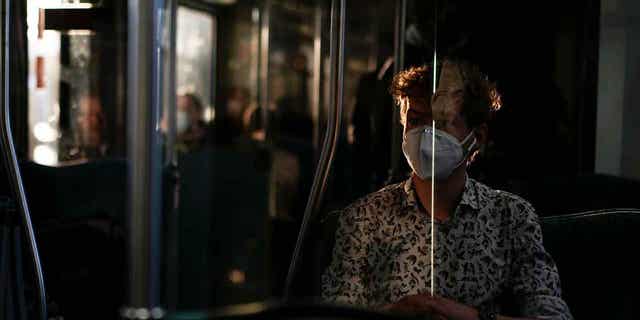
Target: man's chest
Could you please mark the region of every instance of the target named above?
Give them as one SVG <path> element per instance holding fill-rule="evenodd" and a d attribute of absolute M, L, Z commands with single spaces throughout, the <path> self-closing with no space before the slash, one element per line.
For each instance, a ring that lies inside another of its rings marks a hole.
<path fill-rule="evenodd" d="M 434 286 L 437 294 L 454 299 L 469 305 L 477 305 L 492 299 L 498 296 L 508 276 L 509 256 L 509 245 L 504 231 L 500 226 L 475 220 L 461 220 L 452 226 L 435 224 L 435 244 L 432 252 L 431 229 L 430 223 L 409 218 L 405 224 L 383 227 L 370 253 L 368 264 L 371 270 L 371 284 L 376 300 L 387 303 L 396 301 L 406 295 L 429 292 L 432 267 L 434 272 Z"/>

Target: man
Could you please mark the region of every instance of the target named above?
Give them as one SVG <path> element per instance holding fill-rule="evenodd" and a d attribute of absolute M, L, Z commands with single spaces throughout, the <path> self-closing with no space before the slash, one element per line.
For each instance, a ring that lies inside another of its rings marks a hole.
<path fill-rule="evenodd" d="M 516 316 L 534 319 L 572 319 L 569 309 L 561 298 L 558 272 L 553 261 L 543 247 L 539 223 L 533 208 L 528 202 L 510 193 L 494 190 L 468 177 L 465 170 L 482 145 L 486 143 L 488 134 L 487 122 L 500 105 L 500 99 L 493 85 L 473 65 L 458 61 L 444 61 L 436 94 L 429 98 L 431 71 L 426 67 L 411 68 L 395 76 L 391 89 L 394 99 L 399 103 L 403 128 L 403 152 L 413 171 L 411 177 L 404 182 L 384 188 L 353 203 L 340 216 L 332 262 L 323 276 L 323 297 L 329 301 L 418 314 L 429 314 L 439 318 L 464 320 L 487 319 L 506 319 L 500 297 L 509 296 L 515 301 Z M 431 214 L 432 200 L 434 209 L 435 241 L 433 260 L 434 296 L 430 291 L 431 267 Z M 436 122 L 435 144 L 432 139 L 432 119 Z M 435 179 L 435 195 L 431 195 L 431 180 Z"/>
<path fill-rule="evenodd" d="M 206 124 L 203 119 L 203 105 L 200 99 L 194 93 L 189 93 L 178 96 L 177 101 L 176 125 L 177 137 L 177 147 L 179 151 L 188 152 L 200 149 L 204 145 L 207 131 Z"/>
<path fill-rule="evenodd" d="M 105 117 L 99 97 L 94 95 L 87 95 L 80 98 L 79 103 L 79 108 L 77 116 L 77 125 L 78 143 L 77 148 L 74 153 L 76 158 L 85 160 L 103 157 L 106 155 L 108 148 L 106 136 L 107 129 Z"/>

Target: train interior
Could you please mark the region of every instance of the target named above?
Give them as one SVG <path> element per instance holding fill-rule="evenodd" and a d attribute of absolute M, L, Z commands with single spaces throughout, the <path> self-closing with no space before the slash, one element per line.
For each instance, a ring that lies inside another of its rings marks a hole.
<path fill-rule="evenodd" d="M 531 202 L 540 218 L 545 242 L 561 273 L 563 296 L 576 319 L 639 319 L 640 275 L 635 246 L 640 243 L 640 149 L 636 146 L 640 133 L 640 2 L 632 0 L 540 1 L 303 0 L 2 0 L 3 116 L 10 138 L 3 142 L 0 253 L 0 319 L 212 319 L 237 314 L 277 318 L 369 318 L 381 315 L 320 308 L 321 276 L 331 258 L 337 217 L 343 208 L 367 194 L 407 178 L 410 170 L 402 154 L 402 125 L 388 88 L 395 73 L 449 56 L 461 56 L 478 65 L 498 87 L 504 104 L 489 124 L 490 140 L 468 170 L 469 176 L 496 189 L 514 192 Z M 126 308 L 137 304 L 159 308 Z"/>

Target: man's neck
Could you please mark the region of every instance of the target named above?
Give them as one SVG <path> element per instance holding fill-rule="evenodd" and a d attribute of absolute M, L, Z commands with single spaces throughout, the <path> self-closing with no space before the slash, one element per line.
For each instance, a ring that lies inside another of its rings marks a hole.
<path fill-rule="evenodd" d="M 466 179 L 465 166 L 459 166 L 448 179 L 441 181 L 436 181 L 435 185 L 434 210 L 435 219 L 439 221 L 446 221 L 450 217 L 460 201 L 464 188 Z M 412 177 L 416 193 L 421 204 L 426 211 L 430 212 L 431 208 L 432 196 L 431 197 L 432 188 L 430 179 L 426 180 L 420 178 L 414 173 Z"/>

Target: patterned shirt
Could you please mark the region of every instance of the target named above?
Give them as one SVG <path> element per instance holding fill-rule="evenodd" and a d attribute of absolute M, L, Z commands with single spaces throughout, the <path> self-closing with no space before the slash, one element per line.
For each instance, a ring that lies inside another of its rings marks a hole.
<path fill-rule="evenodd" d="M 470 306 L 488 308 L 501 313 L 500 297 L 511 296 L 520 316 L 548 319 L 572 319 L 568 306 L 561 298 L 560 279 L 554 262 L 543 246 L 540 224 L 532 206 L 520 197 L 507 192 L 492 189 L 467 177 L 461 200 L 452 216 L 444 222 L 435 222 L 434 286 L 436 294 Z M 395 302 L 407 295 L 430 292 L 431 266 L 431 218 L 418 203 L 412 178 L 404 182 L 390 186 L 356 201 L 344 210 L 339 218 L 332 261 L 322 277 L 322 295 L 326 301 L 373 307 Z"/>

